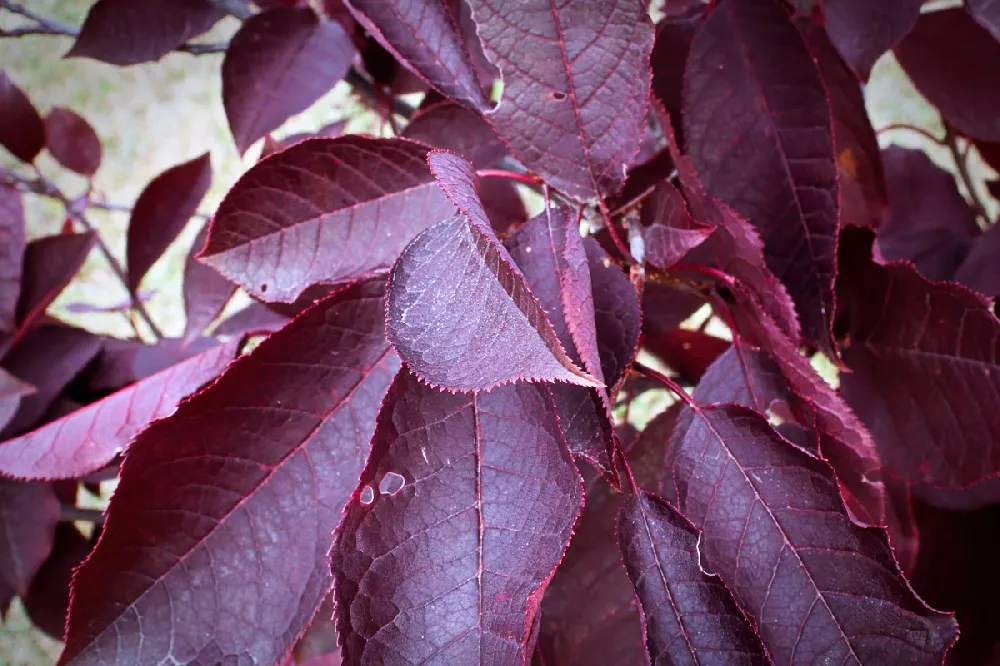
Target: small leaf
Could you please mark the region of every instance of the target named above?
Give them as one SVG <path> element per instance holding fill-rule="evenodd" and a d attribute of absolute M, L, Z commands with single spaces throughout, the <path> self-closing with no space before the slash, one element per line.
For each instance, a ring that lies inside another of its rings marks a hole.
<path fill-rule="evenodd" d="M 939 110 L 947 122 L 971 137 L 992 142 L 1000 141 L 1000 118 L 995 111 L 1000 103 L 1000 88 L 992 78 L 987 77 L 986 82 L 977 74 L 981 72 L 996 72 L 1000 66 L 1000 43 L 961 7 L 952 7 L 938 11 L 923 13 L 910 33 L 895 48 L 896 58 L 919 92 Z"/>
<path fill-rule="evenodd" d="M 857 527 L 845 511 L 832 470 L 824 463 L 796 449 L 778 435 L 759 414 L 743 406 L 722 405 L 685 411 L 670 444 L 668 476 L 682 513 L 701 531 L 701 568 L 722 578 L 744 610 L 753 616 L 768 654 L 777 663 L 828 661 L 860 664 L 889 659 L 895 663 L 938 663 L 958 635 L 955 620 L 926 606 L 913 592 L 897 567 L 883 529 Z"/>
<path fill-rule="evenodd" d="M 262 300 L 292 302 L 311 284 L 349 281 L 389 269 L 407 243 L 421 231 L 453 215 L 455 208 L 439 190 L 426 166 L 427 147 L 401 139 L 377 139 L 351 135 L 330 139 L 311 139 L 295 145 L 268 158 L 248 170 L 224 198 L 209 229 L 208 242 L 199 258 Z"/>
<path fill-rule="evenodd" d="M 205 245 L 208 233 L 209 225 L 205 224 L 193 242 L 185 263 L 183 291 L 185 310 L 185 324 L 184 339 L 191 340 L 201 335 L 204 331 L 221 313 L 236 291 L 236 286 L 216 271 L 195 258 Z"/>
<path fill-rule="evenodd" d="M 478 168 L 492 167 L 505 156 L 507 149 L 491 125 L 479 114 L 451 101 L 442 101 L 421 110 L 406 127 L 401 136 L 416 141 L 438 148 L 445 149 L 462 155 Z"/>
<path fill-rule="evenodd" d="M 837 354 L 832 332 L 840 192 L 837 177 L 830 103 L 816 63 L 780 0 L 722 0 L 704 22 L 693 40 L 684 79 L 684 126 L 686 146 L 708 193 L 723 200 L 761 232 L 767 266 L 788 290 L 796 306 L 804 337 L 832 357 Z"/>
<path fill-rule="evenodd" d="M 0 367 L 0 432 L 2 432 L 15 415 L 23 397 L 34 393 L 35 389 L 32 385 L 19 379 Z"/>
<path fill-rule="evenodd" d="M 699 663 L 770 664 L 758 638 L 722 582 L 705 574 L 699 566 L 698 542 L 699 534 L 682 515 L 661 498 L 639 491 L 626 499 L 618 516 L 617 527 L 619 547 L 642 611 L 644 632 L 651 664 Z"/>
<path fill-rule="evenodd" d="M 25 233 L 26 225 L 21 194 L 16 189 L 0 186 L 0 331 L 13 331 L 16 324 L 17 305 L 20 293 L 26 242 Z"/>
<path fill-rule="evenodd" d="M 72 523 L 61 523 L 56 528 L 52 553 L 44 563 L 35 578 L 27 595 L 22 600 L 32 623 L 37 627 L 59 641 L 63 639 L 67 612 L 69 605 L 71 581 L 74 570 L 83 562 L 90 553 L 92 544 Z"/>
<path fill-rule="evenodd" d="M 144 0 L 138 3 L 131 0 L 99 0 L 91 8 L 76 40 L 64 57 L 84 57 L 120 66 L 124 66 L 156 61 L 190 39 L 206 32 L 224 16 L 224 12 L 208 0 Z"/>
<path fill-rule="evenodd" d="M 29 243 L 25 251 L 21 293 L 18 304 L 18 326 L 22 331 L 30 328 L 36 320 L 44 314 L 47 308 L 81 268 L 95 241 L 96 237 L 92 231 L 78 234 L 66 234 L 44 237 Z"/>
<path fill-rule="evenodd" d="M 473 109 L 481 111 L 490 107 L 490 101 L 481 88 L 467 43 L 461 31 L 455 4 L 445 2 L 413 3 L 396 0 L 344 0 L 352 15 L 397 59 L 446 96 L 454 99 Z"/>
<path fill-rule="evenodd" d="M 653 43 L 653 30 L 644 7 L 630 0 L 616 0 L 596 5 L 569 3 L 559 5 L 543 0 L 532 0 L 519 4 L 515 12 L 503 0 L 470 0 L 469 4 L 486 54 L 504 75 L 503 99 L 490 116 L 501 137 L 509 144 L 514 155 L 554 187 L 583 202 L 616 193 L 624 181 L 625 172 L 638 151 L 645 124 L 650 84 L 649 54 Z"/>
<path fill-rule="evenodd" d="M 644 204 L 641 213 L 646 260 L 656 268 L 667 269 L 680 260 L 691 249 L 701 243 L 712 234 L 713 227 L 692 218 L 681 194 L 669 181 L 662 181 L 656 188 Z"/>
<path fill-rule="evenodd" d="M 581 482 L 558 432 L 554 410 L 543 386 L 520 383 L 484 393 L 457 395 L 435 390 L 403 369 L 394 382 L 380 412 L 369 459 L 339 527 L 332 556 L 335 584 L 337 625 L 345 663 L 383 663 L 403 654 L 414 663 L 525 663 L 531 653 L 532 631 L 544 591 L 568 544 L 582 504 Z"/>
<path fill-rule="evenodd" d="M 92 127 L 85 119 L 69 109 L 62 107 L 53 107 L 45 119 L 45 129 L 47 137 L 46 146 L 56 161 L 66 168 L 85 176 L 93 176 L 101 164 L 102 151 L 100 140 Z"/>
<path fill-rule="evenodd" d="M 20 596 L 25 596 L 36 574 L 52 550 L 54 535 L 60 512 L 59 502 L 50 484 L 21 482 L 0 478 L 0 583 L 8 586 Z"/>
<path fill-rule="evenodd" d="M 885 53 L 891 49 L 914 27 L 920 14 L 922 0 L 895 0 L 891 2 L 871 2 L 867 0 L 822 0 L 822 7 L 826 30 L 831 41 L 845 61 L 852 67 L 861 79 L 867 81 L 873 65 Z"/>
<path fill-rule="evenodd" d="M 603 378 L 608 388 L 609 395 L 614 395 L 624 380 L 637 352 L 642 321 L 642 314 L 635 289 L 627 277 L 593 238 L 584 238 L 584 245 L 590 270 L 593 293 L 597 344 Z"/>
<path fill-rule="evenodd" d="M 127 663 L 157 663 L 163 660 L 218 662 L 242 660 L 271 664 L 288 651 L 310 622 L 332 583 L 328 559 L 333 529 L 362 469 L 380 402 L 398 364 L 383 336 L 383 288 L 381 282 L 367 282 L 336 293 L 319 303 L 236 362 L 212 386 L 182 403 L 172 417 L 155 422 L 134 440 L 124 462 L 99 545 L 75 576 L 63 663 L 103 664 L 110 653 Z M 217 611 L 239 607 L 237 615 Z"/>
<path fill-rule="evenodd" d="M 23 91 L 11 80 L 5 71 L 0 70 L 0 144 L 22 162 L 31 163 L 45 146 L 46 138 L 44 121 Z"/>
<path fill-rule="evenodd" d="M 354 46 L 340 22 L 322 19 L 309 7 L 298 8 L 277 8 L 257 14 L 245 21 L 230 43 L 222 65 L 223 101 L 227 118 L 239 152 L 243 154 L 260 138 L 279 127 L 290 117 L 307 109 L 345 76 L 354 56 Z"/>
<path fill-rule="evenodd" d="M 991 32 L 995 39 L 1000 40 L 1000 6 L 993 0 L 964 0 L 965 7 L 978 23 Z"/>
<path fill-rule="evenodd" d="M 206 153 L 196 158 L 172 167 L 161 173 L 148 183 L 136 201 L 130 217 L 127 238 L 127 259 L 129 288 L 134 291 L 148 271 L 184 228 L 195 212 L 211 183 L 212 174 L 210 154 Z"/>
<path fill-rule="evenodd" d="M 150 423 L 173 413 L 180 401 L 217 377 L 234 358 L 239 343 L 231 342 L 214 347 L 195 357 L 180 362 L 109 396 L 17 438 L 0 443 L 0 473 L 17 478 L 36 479 L 77 478 L 102 467 L 123 451 L 132 438 Z"/>

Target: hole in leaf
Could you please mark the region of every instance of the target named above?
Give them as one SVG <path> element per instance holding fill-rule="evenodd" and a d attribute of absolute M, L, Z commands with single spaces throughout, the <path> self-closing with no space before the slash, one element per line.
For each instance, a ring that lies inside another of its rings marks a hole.
<path fill-rule="evenodd" d="M 394 472 L 387 472 L 383 477 L 379 485 L 379 492 L 393 497 L 396 494 L 404 487 L 406 482 L 403 476 Z"/>
<path fill-rule="evenodd" d="M 362 490 L 360 494 L 360 500 L 363 505 L 368 505 L 372 504 L 375 498 L 375 493 L 374 489 L 370 486 L 365 486 Z"/>
<path fill-rule="evenodd" d="M 260 289 L 262 293 L 266 293 L 267 289 L 268 289 L 268 285 L 265 283 L 266 284 L 262 284 Z"/>
<path fill-rule="evenodd" d="M 563 92 L 559 91 L 555 91 L 551 93 L 551 98 L 556 101 L 562 101 L 567 98 L 567 94 Z"/>

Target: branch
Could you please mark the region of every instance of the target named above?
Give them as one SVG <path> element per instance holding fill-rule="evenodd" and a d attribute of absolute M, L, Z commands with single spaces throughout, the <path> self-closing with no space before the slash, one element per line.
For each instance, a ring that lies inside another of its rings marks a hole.
<path fill-rule="evenodd" d="M 986 212 L 985 206 L 979 196 L 968 168 L 968 151 L 961 151 L 957 143 L 958 135 L 950 125 L 946 125 L 946 134 L 944 143 L 950 151 L 956 166 L 956 170 L 970 196 L 976 215 L 988 224 L 989 218 Z"/>
<path fill-rule="evenodd" d="M 104 514 L 102 510 L 84 508 L 68 505 L 60 505 L 59 522 L 87 522 L 97 524 L 103 524 L 104 520 Z"/>
<path fill-rule="evenodd" d="M 648 377 L 660 383 L 697 412 L 699 408 L 689 393 L 675 381 L 671 378 L 655 369 L 645 365 L 638 361 L 634 361 L 632 365 L 633 370 Z"/>
<path fill-rule="evenodd" d="M 77 204 L 66 196 L 53 182 L 43 176 L 36 168 L 36 179 L 30 179 L 5 170 L 0 171 L 5 184 L 21 191 L 45 196 L 59 201 L 69 216 L 95 235 L 97 246 L 128 293 L 133 308 L 145 322 L 157 339 L 163 339 L 163 333 L 154 322 L 135 292 L 129 288 L 127 275 L 121 264 L 106 245 L 94 225 L 78 208 Z"/>

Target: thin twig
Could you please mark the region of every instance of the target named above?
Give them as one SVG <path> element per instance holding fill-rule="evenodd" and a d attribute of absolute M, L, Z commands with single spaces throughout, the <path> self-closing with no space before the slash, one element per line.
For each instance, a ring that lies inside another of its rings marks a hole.
<path fill-rule="evenodd" d="M 544 184 L 541 179 L 534 175 L 511 171 L 503 169 L 479 169 L 476 174 L 481 178 L 501 178 L 521 183 L 533 187 L 540 190 Z"/>
<path fill-rule="evenodd" d="M 946 138 L 938 138 L 928 130 L 913 125 L 902 123 L 894 123 L 877 130 L 875 134 L 881 134 L 885 132 L 897 130 L 907 130 L 919 134 L 933 142 L 941 145 L 945 144 Z"/>
<path fill-rule="evenodd" d="M 948 148 L 956 165 L 956 170 L 971 198 L 973 207 L 978 217 L 985 222 L 990 222 L 985 207 L 979 196 L 968 168 L 968 151 L 961 151 L 958 145 L 958 134 L 948 125 L 946 131 L 945 144 Z"/>
<path fill-rule="evenodd" d="M 630 264 L 635 263 L 631 252 L 620 236 L 617 229 L 604 201 L 599 199 L 599 209 L 601 213 L 612 240 L 617 249 L 621 253 L 624 260 Z"/>
<path fill-rule="evenodd" d="M 697 410 L 698 406 L 688 392 L 674 380 L 661 372 L 638 361 L 634 361 L 632 365 L 634 370 L 662 384 L 681 399 L 689 406 L 693 409 Z"/>
<path fill-rule="evenodd" d="M 104 523 L 104 516 L 103 511 L 96 509 L 83 508 L 69 505 L 60 505 L 59 522 L 86 522 L 99 525 Z"/>

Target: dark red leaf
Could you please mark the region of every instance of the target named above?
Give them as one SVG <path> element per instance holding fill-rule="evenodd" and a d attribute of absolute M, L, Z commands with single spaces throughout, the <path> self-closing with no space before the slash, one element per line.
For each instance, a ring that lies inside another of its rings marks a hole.
<path fill-rule="evenodd" d="M 247 334 L 254 335 L 274 332 L 286 324 L 289 318 L 278 313 L 263 303 L 255 302 L 224 320 L 214 329 L 213 335 L 227 337 L 240 337 Z"/>
<path fill-rule="evenodd" d="M 8 613 L 11 604 L 16 597 L 16 593 L 10 588 L 1 582 L 0 583 L 0 618 Z"/>
<path fill-rule="evenodd" d="M 77 39 L 64 57 L 85 57 L 120 66 L 156 61 L 183 43 L 206 32 L 224 16 L 224 12 L 208 0 L 144 0 L 140 3 L 129 0 L 99 0 L 90 9 Z"/>
<path fill-rule="evenodd" d="M 179 363 L 88 406 L 17 438 L 0 443 L 0 473 L 19 478 L 42 479 L 77 478 L 102 467 L 123 451 L 136 434 L 153 421 L 171 415 L 181 400 L 218 376 L 234 358 L 239 343 L 229 342 L 215 347 L 197 356 Z"/>
<path fill-rule="evenodd" d="M 0 143 L 18 159 L 30 164 L 45 146 L 46 138 L 44 121 L 23 91 L 11 80 L 5 71 L 0 70 Z"/>
<path fill-rule="evenodd" d="M 313 139 L 297 144 L 256 164 L 235 184 L 221 204 L 210 227 L 208 242 L 200 258 L 259 299 L 292 302 L 309 286 L 318 283 L 354 280 L 389 268 L 407 243 L 423 230 L 453 215 L 455 208 L 440 191 L 426 165 L 427 147 L 400 139 L 377 139 L 351 135 L 332 139 Z"/>
<path fill-rule="evenodd" d="M 954 275 L 955 280 L 991 298 L 1000 295 L 1000 267 L 997 263 L 997 258 L 1000 254 L 1000 227 L 995 222 L 982 236 L 974 240 L 968 253 Z"/>
<path fill-rule="evenodd" d="M 655 186 L 664 180 L 670 178 L 674 169 L 673 159 L 669 150 L 664 148 L 645 161 L 631 168 L 620 192 L 616 195 L 607 199 L 609 210 L 613 211 L 634 205 L 642 198 L 649 195 Z"/>
<path fill-rule="evenodd" d="M 79 532 L 75 525 L 64 523 L 56 527 L 52 553 L 42 566 L 35 578 L 27 595 L 22 600 L 33 624 L 57 640 L 63 639 L 73 571 L 84 561 L 91 550 L 91 542 Z"/>
<path fill-rule="evenodd" d="M 185 327 L 184 338 L 190 340 L 202 334 L 207 327 L 217 318 L 235 293 L 237 287 L 212 268 L 195 259 L 205 245 L 209 226 L 205 224 L 193 242 L 185 263 L 183 291 L 185 307 Z"/>
<path fill-rule="evenodd" d="M 830 40 L 846 62 L 850 64 L 862 79 L 867 81 L 873 65 L 885 53 L 894 47 L 916 24 L 923 0 L 894 0 L 890 2 L 871 2 L 867 0 L 822 0 L 823 17 Z"/>
<path fill-rule="evenodd" d="M 888 186 L 890 208 L 887 216 L 879 231 L 878 246 L 882 256 L 889 260 L 905 259 L 914 263 L 921 273 L 933 280 L 951 280 L 970 248 L 972 241 L 980 232 L 973 210 L 958 191 L 954 176 L 936 165 L 923 151 L 893 146 L 882 152 Z"/>
<path fill-rule="evenodd" d="M 166 337 L 153 344 L 144 344 L 141 340 L 130 339 L 106 338 L 102 340 L 102 347 L 100 355 L 86 370 L 81 377 L 87 388 L 98 393 L 117 390 L 208 350 L 218 346 L 218 341 L 205 337 L 188 341 L 181 338 Z"/>
<path fill-rule="evenodd" d="M 681 194 L 674 185 L 667 181 L 662 181 L 642 206 L 641 217 L 646 260 L 652 265 L 661 269 L 667 269 L 680 260 L 687 252 L 707 239 L 712 233 L 713 227 L 693 219 Z"/>
<path fill-rule="evenodd" d="M 420 111 L 407 126 L 401 136 L 427 145 L 452 151 L 462 155 L 478 168 L 492 167 L 503 158 L 507 151 L 505 146 L 490 124 L 479 114 L 451 101 L 442 101 Z"/>
<path fill-rule="evenodd" d="M 700 548 L 702 569 L 720 575 L 744 610 L 756 618 L 758 630 L 771 658 L 778 663 L 816 662 L 865 663 L 888 659 L 894 663 L 939 663 L 958 635 L 955 620 L 930 609 L 915 595 L 899 571 L 883 529 L 854 525 L 844 508 L 833 472 L 825 463 L 798 450 L 780 437 L 758 413 L 739 405 L 721 405 L 686 412 L 674 433 L 669 452 L 671 483 L 682 512 L 701 532 Z"/>
<path fill-rule="evenodd" d="M 706 372 L 693 393 L 694 400 L 701 405 L 724 403 L 736 403 L 753 409 L 765 415 L 775 402 L 789 401 L 789 389 L 779 366 L 766 354 L 750 347 L 733 345 L 719 356 Z"/>
<path fill-rule="evenodd" d="M 47 137 L 46 147 L 55 159 L 64 167 L 85 176 L 92 176 L 100 166 L 102 153 L 100 140 L 92 127 L 83 117 L 64 107 L 53 107 L 45 119 L 45 129 Z"/>
<path fill-rule="evenodd" d="M 658 336 L 644 336 L 641 341 L 642 347 L 674 371 L 686 382 L 697 383 L 720 354 L 724 353 L 730 346 L 730 341 L 701 332 L 678 328 Z"/>
<path fill-rule="evenodd" d="M 513 380 L 564 381 L 585 386 L 601 386 L 601 382 L 574 363 L 507 250 L 498 242 L 478 198 L 477 179 L 472 165 L 456 155 L 443 152 L 430 153 L 431 166 L 443 190 L 464 214 L 425 230 L 406 248 L 390 274 L 387 314 L 387 333 L 397 351 L 413 372 L 432 385 L 458 391 L 485 390 Z"/>
<path fill-rule="evenodd" d="M 584 238 L 584 245 L 590 270 L 593 293 L 597 344 L 603 378 L 609 394 L 613 396 L 620 387 L 637 352 L 642 322 L 642 316 L 635 288 L 619 267 L 613 263 L 594 238 Z"/>
<path fill-rule="evenodd" d="M 684 122 L 686 146 L 708 193 L 723 199 L 760 231 L 768 267 L 785 286 L 796 304 L 804 337 L 829 355 L 836 355 L 831 326 L 834 309 L 834 285 L 839 214 L 839 196 L 830 103 L 816 64 L 781 0 L 722 0 L 704 22 L 692 42 L 684 83 Z"/>
<path fill-rule="evenodd" d="M 1000 70 L 1000 43 L 961 7 L 952 7 L 938 11 L 923 13 L 910 33 L 895 48 L 896 58 L 920 93 L 936 106 L 947 121 L 962 132 L 974 138 L 993 142 L 1000 141 L 1000 116 L 995 112 L 1000 102 L 1000 87 L 994 73 Z M 979 73 L 988 73 L 984 79 Z"/>
<path fill-rule="evenodd" d="M 362 468 L 380 401 L 398 364 L 383 336 L 383 283 L 371 281 L 336 293 L 312 308 L 236 362 L 210 388 L 183 402 L 172 417 L 155 422 L 133 441 L 122 467 L 121 480 L 107 513 L 104 536 L 92 555 L 75 575 L 64 663 L 105 663 L 111 653 L 127 663 L 157 662 L 166 658 L 214 663 L 240 659 L 270 664 L 290 649 L 316 612 L 331 583 L 328 555 L 334 527 Z M 219 613 L 216 609 L 239 607 L 239 614 Z"/>
<path fill-rule="evenodd" d="M 11 374 L 35 387 L 35 392 L 22 397 L 17 412 L 6 428 L 0 431 L 0 440 L 34 427 L 53 401 L 79 372 L 96 356 L 101 346 L 100 339 L 83 330 L 54 324 L 39 326 L 30 331 L 13 346 L 3 360 L 3 367 Z"/>
<path fill-rule="evenodd" d="M 770 663 L 758 638 L 723 583 L 717 578 L 706 575 L 700 567 L 698 550 L 699 532 L 662 498 L 639 491 L 626 499 L 618 516 L 617 533 L 623 559 L 642 611 L 646 644 L 651 664 L 701 663 L 752 664 L 766 665 Z"/>
<path fill-rule="evenodd" d="M 265 139 L 260 156 L 258 161 L 262 160 L 270 155 L 310 138 L 335 138 L 344 134 L 347 124 L 347 120 L 340 120 L 323 126 L 314 132 L 293 133 L 285 136 L 278 140 L 274 140 L 269 134 Z"/>
<path fill-rule="evenodd" d="M 28 244 L 24 256 L 24 261 L 21 292 L 18 304 L 18 326 L 20 330 L 27 330 L 40 317 L 44 314 L 48 306 L 60 293 L 80 269 L 95 242 L 96 236 L 92 231 L 78 234 L 49 236 L 38 239 Z"/>
<path fill-rule="evenodd" d="M 246 21 L 231 41 L 222 65 L 223 101 L 227 118 L 239 152 L 244 153 L 257 140 L 280 126 L 290 117 L 305 110 L 331 89 L 347 73 L 354 55 L 353 43 L 340 22 L 322 19 L 309 7 L 299 8 L 279 8 L 257 14 Z"/>
<path fill-rule="evenodd" d="M 197 209 L 211 183 L 212 173 L 210 153 L 206 153 L 194 159 L 167 169 L 148 183 L 136 201 L 130 217 L 127 239 L 127 263 L 130 289 L 135 290 L 144 276 L 184 228 Z"/>
<path fill-rule="evenodd" d="M 379 414 L 370 457 L 339 528 L 332 559 L 335 579 L 337 624 L 345 663 L 380 663 L 402 654 L 414 662 L 469 663 L 523 663 L 532 654 L 531 634 L 544 591 L 567 546 L 582 503 L 580 478 L 560 437 L 553 407 L 543 386 L 520 383 L 472 395 L 454 395 L 431 388 L 404 370 L 397 376 Z"/>
<path fill-rule="evenodd" d="M 890 478 L 885 481 L 888 504 L 886 529 L 893 552 L 902 572 L 910 581 L 917 561 L 920 540 L 919 529 L 916 523 L 913 506 L 914 498 L 909 484 Z"/>
<path fill-rule="evenodd" d="M 26 240 L 25 235 L 26 225 L 21 194 L 15 189 L 0 186 L 0 331 L 13 331 L 15 327 L 17 306 L 21 285 Z"/>
<path fill-rule="evenodd" d="M 494 230 L 499 234 L 510 233 L 511 229 L 525 222 L 529 216 L 523 199 L 512 181 L 500 178 L 486 178 L 480 184 L 480 198 Z"/>
<path fill-rule="evenodd" d="M 869 226 L 877 229 L 885 214 L 888 204 L 887 187 L 878 142 L 866 109 L 862 88 L 857 78 L 837 53 L 823 28 L 810 21 L 799 20 L 798 25 L 815 59 L 830 99 L 833 119 L 834 138 L 841 198 L 840 222 L 842 226 Z"/>
<path fill-rule="evenodd" d="M 652 70 L 652 91 L 667 117 L 675 132 L 682 131 L 682 98 L 683 78 L 692 39 L 707 13 L 707 5 L 696 4 L 689 13 L 665 17 L 656 25 L 656 38 L 650 58 Z M 683 136 L 678 134 L 679 139 L 683 145 Z"/>
<path fill-rule="evenodd" d="M 647 282 L 644 286 L 642 297 L 642 330 L 645 335 L 658 335 L 667 333 L 675 328 L 692 315 L 706 303 L 704 297 L 692 290 L 688 291 L 682 290 L 669 285 L 657 282 Z"/>
<path fill-rule="evenodd" d="M 39 569 L 48 557 L 52 549 L 55 530 L 60 517 L 60 504 L 50 483 L 29 483 L 0 478 L 0 583 L 7 585 L 20 596 L 25 596 Z"/>
<path fill-rule="evenodd" d="M 356 19 L 388 49 L 400 62 L 404 63 L 443 94 L 479 111 L 490 108 L 490 101 L 481 88 L 468 46 L 462 33 L 455 5 L 447 2 L 413 3 L 396 0 L 350 0 L 345 2 Z"/>
<path fill-rule="evenodd" d="M 996 40 L 1000 40 L 1000 5 L 993 0 L 964 0 L 965 7 L 980 25 L 989 30 Z"/>
<path fill-rule="evenodd" d="M 514 12 L 504 0 L 469 0 L 485 53 L 504 75 L 503 98 L 491 117 L 498 131 L 515 154 L 528 168 L 540 174 L 550 185 L 581 201 L 616 193 L 624 182 L 625 172 L 638 151 L 645 124 L 651 74 L 648 61 L 653 41 L 653 31 L 644 6 L 631 0 L 618 0 L 597 4 L 556 4 L 540 0 L 520 4 Z"/>
<path fill-rule="evenodd" d="M 33 386 L 21 380 L 0 368 L 0 431 L 1 433 L 14 416 L 23 397 L 31 394 L 36 390 Z"/>
<path fill-rule="evenodd" d="M 986 301 L 959 285 L 929 282 L 904 262 L 881 267 L 865 255 L 863 243 L 854 243 L 862 247 L 848 249 L 841 255 L 841 281 L 838 286 L 850 342 L 843 358 L 851 372 L 841 375 L 841 390 L 845 398 L 871 430 L 888 469 L 908 481 L 952 488 L 968 486 L 1000 473 L 1000 422 L 992 416 L 1000 409 L 1000 325 Z"/>

